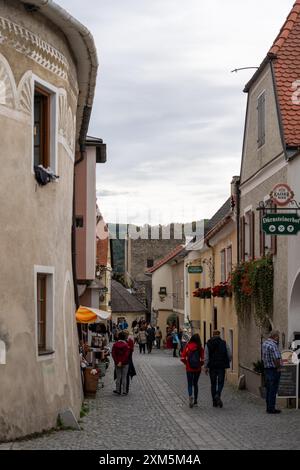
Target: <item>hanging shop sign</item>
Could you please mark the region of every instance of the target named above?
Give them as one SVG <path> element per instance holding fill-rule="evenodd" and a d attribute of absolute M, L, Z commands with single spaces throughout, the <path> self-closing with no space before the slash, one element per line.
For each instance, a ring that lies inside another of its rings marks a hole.
<path fill-rule="evenodd" d="M 268 235 L 297 235 L 300 230 L 300 216 L 296 213 L 281 214 L 279 213 L 270 213 L 262 217 L 262 227 L 264 232 Z"/>
<path fill-rule="evenodd" d="M 203 266 L 189 266 L 188 269 L 188 273 L 191 274 L 199 274 L 203 273 Z"/>
<path fill-rule="evenodd" d="M 281 183 L 276 185 L 273 189 L 270 194 L 270 197 L 273 203 L 280 207 L 283 207 L 289 204 L 294 198 L 294 193 L 288 185 L 284 183 Z"/>

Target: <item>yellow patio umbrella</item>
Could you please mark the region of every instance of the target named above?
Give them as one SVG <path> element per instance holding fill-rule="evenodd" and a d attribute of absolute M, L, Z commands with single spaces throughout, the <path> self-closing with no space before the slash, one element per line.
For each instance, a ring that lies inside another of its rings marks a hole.
<path fill-rule="evenodd" d="M 96 321 L 97 319 L 108 320 L 110 319 L 111 315 L 109 312 L 89 307 L 80 306 L 76 313 L 76 319 L 77 323 L 84 323 L 82 324 L 92 323 Z"/>

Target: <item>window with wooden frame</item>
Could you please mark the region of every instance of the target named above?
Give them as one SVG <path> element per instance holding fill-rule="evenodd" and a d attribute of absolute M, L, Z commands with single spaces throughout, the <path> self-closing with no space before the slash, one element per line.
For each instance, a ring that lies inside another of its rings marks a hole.
<path fill-rule="evenodd" d="M 226 252 L 224 248 L 220 253 L 221 265 L 221 282 L 225 282 L 226 280 Z"/>
<path fill-rule="evenodd" d="M 242 261 L 254 259 L 255 255 L 255 215 L 254 211 L 250 210 L 245 213 L 245 214 L 241 219 L 241 257 Z"/>
<path fill-rule="evenodd" d="M 264 232 L 262 226 L 262 220 L 266 213 L 263 209 L 261 212 L 260 210 L 260 255 L 261 257 L 265 256 L 269 254 L 274 255 L 276 255 L 277 251 L 277 236 L 275 235 L 269 235 Z M 270 205 L 271 210 L 272 208 L 271 213 L 274 212 L 273 213 L 277 211 L 277 208 L 275 204 Z"/>
<path fill-rule="evenodd" d="M 46 352 L 46 338 L 47 316 L 47 274 L 38 274 L 37 277 L 37 318 L 38 326 L 37 324 L 38 336 L 38 350 L 39 354 Z"/>
<path fill-rule="evenodd" d="M 34 166 L 42 165 L 45 169 L 51 166 L 50 150 L 51 144 L 51 128 L 50 124 L 51 116 L 51 94 L 38 85 L 35 85 L 34 92 Z"/>
<path fill-rule="evenodd" d="M 232 247 L 231 245 L 227 247 L 226 259 L 227 263 L 227 277 L 232 271 Z"/>
<path fill-rule="evenodd" d="M 258 103 L 257 107 L 258 115 L 258 137 L 257 141 L 258 145 L 258 148 L 262 147 L 265 143 L 265 119 L 266 115 L 265 110 L 265 105 L 266 101 L 265 92 L 263 92 L 258 98 Z"/>

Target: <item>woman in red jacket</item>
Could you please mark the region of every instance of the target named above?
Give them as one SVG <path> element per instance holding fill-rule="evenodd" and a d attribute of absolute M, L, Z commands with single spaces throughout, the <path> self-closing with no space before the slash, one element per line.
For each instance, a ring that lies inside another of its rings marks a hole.
<path fill-rule="evenodd" d="M 182 353 L 181 357 L 181 361 L 185 364 L 186 368 L 187 380 L 188 384 L 189 404 L 190 408 L 197 404 L 198 394 L 198 383 L 201 372 L 202 365 L 204 364 L 204 350 L 202 346 L 201 341 L 199 334 L 194 334 L 186 346 Z M 193 396 L 193 387 L 194 389 L 194 399 Z"/>

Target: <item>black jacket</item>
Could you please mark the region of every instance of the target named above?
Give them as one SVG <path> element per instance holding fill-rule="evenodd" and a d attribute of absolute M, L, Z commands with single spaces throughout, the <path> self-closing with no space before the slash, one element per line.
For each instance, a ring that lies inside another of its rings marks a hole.
<path fill-rule="evenodd" d="M 230 368 L 230 361 L 228 355 L 226 342 L 218 336 L 212 338 L 207 342 L 207 346 L 209 354 L 209 358 L 208 367 L 210 369 L 225 369 Z"/>

